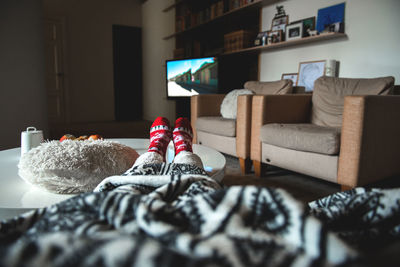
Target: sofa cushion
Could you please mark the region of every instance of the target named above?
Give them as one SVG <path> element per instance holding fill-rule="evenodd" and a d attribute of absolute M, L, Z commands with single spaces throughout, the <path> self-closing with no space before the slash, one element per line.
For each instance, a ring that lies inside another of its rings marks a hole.
<path fill-rule="evenodd" d="M 226 119 L 222 117 L 212 116 L 206 116 L 202 117 L 198 117 L 196 121 L 196 129 L 202 131 L 219 135 L 224 136 L 232 137 L 236 136 L 236 120 L 232 119 Z"/>
<path fill-rule="evenodd" d="M 315 81 L 312 99 L 312 111 L 311 122 L 317 125 L 336 127 L 341 127 L 344 102 L 345 96 L 352 95 L 386 95 L 392 91 L 394 84 L 394 77 L 386 77 L 370 79 L 356 79 L 344 78 L 326 77 L 324 76 L 319 78 Z"/>
<path fill-rule="evenodd" d="M 293 88 L 293 84 L 292 80 L 286 79 L 285 80 L 281 80 L 269 82 L 249 81 L 248 81 L 244 84 L 244 88 L 247 89 L 251 90 L 256 94 L 260 95 L 277 94 L 285 94 L 292 93 Z"/>
<path fill-rule="evenodd" d="M 340 143 L 340 128 L 330 127 L 326 127 L 310 124 L 282 124 L 274 123 L 272 124 L 267 124 L 261 127 L 260 132 L 260 138 L 263 143 L 300 151 L 312 152 L 329 155 L 336 155 L 339 153 Z"/>
<path fill-rule="evenodd" d="M 244 89 L 237 89 L 230 91 L 224 98 L 220 107 L 220 112 L 223 118 L 230 119 L 236 119 L 237 115 L 237 99 L 239 95 L 249 95 L 254 94 L 254 92 L 250 90 Z"/>

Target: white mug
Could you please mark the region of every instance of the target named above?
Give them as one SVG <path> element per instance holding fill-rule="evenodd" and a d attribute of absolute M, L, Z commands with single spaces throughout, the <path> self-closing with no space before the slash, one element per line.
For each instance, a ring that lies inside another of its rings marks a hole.
<path fill-rule="evenodd" d="M 21 133 L 21 155 L 22 155 L 27 152 L 31 149 L 38 146 L 42 143 L 44 139 L 42 130 L 38 130 L 34 127 L 28 127 L 26 130 Z"/>

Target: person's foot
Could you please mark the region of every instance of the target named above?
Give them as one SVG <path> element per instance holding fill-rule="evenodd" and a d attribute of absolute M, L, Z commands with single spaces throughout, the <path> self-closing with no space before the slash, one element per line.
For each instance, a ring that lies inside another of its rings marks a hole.
<path fill-rule="evenodd" d="M 148 152 L 155 152 L 161 155 L 165 162 L 165 156 L 168 145 L 172 137 L 171 129 L 170 124 L 168 119 L 164 117 L 157 117 L 153 123 L 150 129 L 150 144 L 148 150 Z"/>
<path fill-rule="evenodd" d="M 192 128 L 190 122 L 187 118 L 183 118 L 181 117 L 177 119 L 175 123 L 175 127 L 173 131 L 173 138 L 175 149 L 175 157 L 179 152 L 184 151 L 192 152 L 192 145 L 193 133 Z"/>

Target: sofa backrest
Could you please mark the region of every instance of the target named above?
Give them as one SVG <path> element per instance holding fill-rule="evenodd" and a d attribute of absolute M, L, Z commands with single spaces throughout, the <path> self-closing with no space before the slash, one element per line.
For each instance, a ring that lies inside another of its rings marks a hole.
<path fill-rule="evenodd" d="M 341 127 L 344 102 L 345 96 L 352 95 L 385 95 L 390 94 L 393 89 L 394 83 L 394 77 L 385 77 L 368 79 L 339 78 L 322 76 L 315 81 L 314 86 L 314 90 L 312 98 L 312 102 L 311 123 L 322 126 Z"/>
<path fill-rule="evenodd" d="M 292 92 L 293 88 L 293 84 L 292 80 L 285 79 L 283 80 L 273 81 L 269 82 L 249 81 L 248 81 L 244 84 L 244 88 L 252 91 L 256 94 L 260 95 L 279 94 L 288 94 Z"/>

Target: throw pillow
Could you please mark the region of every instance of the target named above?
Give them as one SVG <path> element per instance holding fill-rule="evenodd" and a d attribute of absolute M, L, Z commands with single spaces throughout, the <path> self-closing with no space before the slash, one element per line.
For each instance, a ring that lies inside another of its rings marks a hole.
<path fill-rule="evenodd" d="M 246 89 L 235 89 L 230 92 L 225 96 L 223 100 L 220 108 L 220 112 L 223 118 L 232 119 L 236 119 L 237 115 L 237 99 L 239 95 L 253 95 L 254 93 L 253 91 Z"/>
<path fill-rule="evenodd" d="M 73 194 L 85 192 L 90 192 L 105 178 L 109 176 L 122 174 L 131 167 L 139 155 L 134 149 L 116 142 L 104 140 L 88 140 L 82 141 L 64 140 L 63 142 L 55 141 L 46 142 L 24 154 L 21 158 L 18 165 L 20 177 L 30 184 L 40 187 L 54 193 L 69 194 Z"/>

